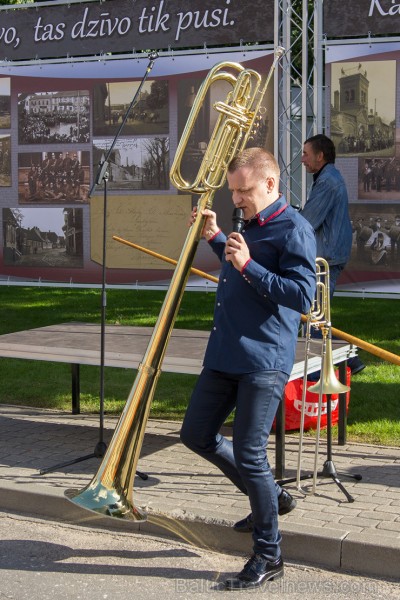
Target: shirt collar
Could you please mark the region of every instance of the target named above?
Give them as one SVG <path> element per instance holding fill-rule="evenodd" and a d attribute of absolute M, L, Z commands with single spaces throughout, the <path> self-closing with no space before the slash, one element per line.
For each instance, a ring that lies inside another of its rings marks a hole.
<path fill-rule="evenodd" d="M 284 196 L 280 195 L 278 199 L 270 205 L 258 213 L 255 218 L 257 219 L 259 225 L 262 226 L 277 216 L 286 209 L 288 205 Z"/>
<path fill-rule="evenodd" d="M 325 163 L 321 168 L 320 170 L 313 174 L 313 182 L 315 183 L 317 179 L 321 173 L 324 168 L 325 168 L 327 164 L 329 164 L 330 163 Z"/>

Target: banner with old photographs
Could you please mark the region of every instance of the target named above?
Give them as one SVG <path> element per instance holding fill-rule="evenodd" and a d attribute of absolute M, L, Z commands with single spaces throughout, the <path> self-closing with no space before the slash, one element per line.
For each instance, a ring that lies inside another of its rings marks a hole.
<path fill-rule="evenodd" d="M 346 180 L 350 205 L 350 215 L 353 226 L 353 245 L 351 257 L 341 278 L 338 289 L 371 292 L 400 292 L 400 131 L 399 118 L 400 92 L 399 88 L 400 42 L 369 44 L 363 43 L 328 46 L 326 54 L 328 82 L 327 113 L 328 133 L 334 142 L 337 150 L 337 165 Z"/>
<path fill-rule="evenodd" d="M 57 66 L 60 75 L 54 76 L 52 64 L 35 64 L 0 70 L 0 216 L 1 220 L 0 277 L 31 280 L 99 283 L 102 277 L 102 257 L 105 186 L 107 193 L 107 279 L 109 283 L 130 283 L 168 280 L 172 271 L 171 265 L 120 244 L 112 238 L 118 236 L 163 255 L 177 260 L 187 234 L 187 225 L 193 203 L 198 197 L 178 192 L 172 185 L 169 177 L 170 165 L 200 85 L 213 65 L 228 60 L 253 68 L 266 77 L 273 59 L 272 50 L 242 50 L 238 48 L 226 53 L 163 57 L 137 93 L 150 59 L 116 61 L 112 70 L 105 66 L 106 77 L 102 76 L 103 63 L 90 64 L 91 76 L 87 75 L 88 64 L 76 62 Z M 182 162 L 182 173 L 191 180 L 198 168 L 216 120 L 216 114 L 212 107 L 216 100 L 226 98 L 230 85 L 224 81 L 215 83 L 205 99 Z M 273 84 L 265 99 L 255 143 L 273 148 Z M 204 271 L 216 271 L 219 263 L 201 247 L 196 257 L 197 266 Z M 228 191 L 218 193 L 215 201 L 225 215 L 227 226 L 231 226 L 231 202 Z M 97 180 L 99 168 L 108 155 L 107 179 Z"/>

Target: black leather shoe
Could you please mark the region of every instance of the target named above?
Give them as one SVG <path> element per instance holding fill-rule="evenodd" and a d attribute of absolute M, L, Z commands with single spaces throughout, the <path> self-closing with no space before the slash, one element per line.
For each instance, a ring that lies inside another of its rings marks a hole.
<path fill-rule="evenodd" d="M 282 577 L 284 572 L 284 565 L 281 557 L 274 562 L 268 562 L 262 555 L 254 554 L 246 564 L 241 572 L 233 578 L 226 580 L 225 587 L 228 590 L 237 590 L 248 589 L 258 587 L 267 581 Z"/>
<path fill-rule="evenodd" d="M 279 505 L 278 514 L 281 516 L 286 514 L 290 512 L 296 508 L 297 502 L 286 490 L 282 488 L 282 492 L 278 498 L 278 507 Z"/>
<path fill-rule="evenodd" d="M 283 488 L 278 500 L 278 514 L 281 516 L 290 512 L 296 507 L 297 501 Z M 250 513 L 247 517 L 235 523 L 233 527 L 235 531 L 242 533 L 247 533 L 253 531 L 253 523 L 252 514 Z"/>

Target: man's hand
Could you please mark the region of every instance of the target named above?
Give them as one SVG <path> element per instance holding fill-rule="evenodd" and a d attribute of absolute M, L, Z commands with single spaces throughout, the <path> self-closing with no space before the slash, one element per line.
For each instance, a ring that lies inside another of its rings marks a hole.
<path fill-rule="evenodd" d="M 250 255 L 248 247 L 241 233 L 232 232 L 229 236 L 227 240 L 225 250 L 226 260 L 231 262 L 237 270 L 241 271 L 244 266 L 248 261 L 250 259 Z"/>
<path fill-rule="evenodd" d="M 217 224 L 216 217 L 216 213 L 208 209 L 202 209 L 202 215 L 206 216 L 201 236 L 202 235 L 207 241 L 210 239 L 220 231 L 220 229 Z M 191 225 L 194 223 L 197 217 L 197 206 L 195 206 L 192 211 L 189 225 Z"/>

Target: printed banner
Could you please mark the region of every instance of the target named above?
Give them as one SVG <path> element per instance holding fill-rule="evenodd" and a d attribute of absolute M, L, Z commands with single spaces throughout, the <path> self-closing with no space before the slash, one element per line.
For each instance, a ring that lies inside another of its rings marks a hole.
<path fill-rule="evenodd" d="M 128 53 L 140 50 L 211 46 L 252 42 L 273 42 L 274 2 L 270 0 L 252 0 L 250 11 L 248 4 L 239 0 L 194 0 L 189 3 L 178 0 L 162 0 L 152 3 L 142 0 L 109 0 L 105 2 L 84 2 L 41 6 L 37 4 L 0 10 L 0 59 L 15 60 L 52 58 L 115 53 Z"/>
<path fill-rule="evenodd" d="M 337 166 L 344 176 L 349 196 L 349 211 L 353 229 L 353 242 L 351 255 L 336 291 L 388 292 L 399 293 L 400 289 L 400 131 L 396 109 L 398 101 L 398 83 L 396 76 L 400 59 L 400 44 L 388 43 L 384 49 L 383 44 L 377 44 L 378 48 L 375 53 L 371 52 L 370 44 L 361 43 L 337 45 L 328 47 L 330 100 L 328 110 L 329 134 L 335 144 L 337 155 Z"/>
<path fill-rule="evenodd" d="M 356 36 L 374 36 L 380 34 L 389 34 L 393 33 L 398 34 L 400 27 L 400 3 L 393 0 L 353 0 L 350 2 L 343 2 L 343 0 L 326 0 L 324 3 L 324 33 L 328 38 Z"/>
<path fill-rule="evenodd" d="M 169 180 L 170 165 L 200 86 L 210 68 L 219 62 L 229 60 L 255 70 L 265 79 L 273 59 L 272 51 L 252 52 L 248 48 L 228 52 L 203 53 L 196 56 L 160 57 L 162 77 L 147 78 L 135 105 L 130 106 L 145 70 L 142 60 L 122 60 L 104 73 L 91 64 L 91 73 L 88 77 L 85 63 L 14 65 L 0 81 L 0 278 L 8 277 L 31 280 L 96 283 L 101 281 L 104 197 L 104 179 L 97 179 L 107 155 L 108 216 L 107 221 L 107 283 L 158 282 L 170 279 L 173 267 L 114 241 L 111 236 L 116 235 L 177 260 L 186 236 L 192 203 L 197 202 L 197 196 L 179 194 Z M 181 173 L 191 181 L 196 174 L 217 119 L 214 102 L 225 99 L 233 86 L 225 81 L 215 81 L 202 107 L 187 145 Z M 269 85 L 265 95 L 257 131 L 252 142 L 271 149 L 273 145 L 273 85 Z M 230 192 L 225 188 L 216 194 L 215 207 L 219 215 L 219 225 L 229 232 L 231 227 L 232 203 Z M 196 254 L 196 267 L 208 273 L 219 269 L 219 261 L 205 243 L 200 245 Z M 65 77 L 60 66 L 69 66 L 75 75 Z"/>

